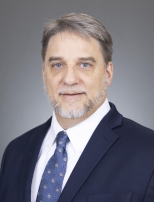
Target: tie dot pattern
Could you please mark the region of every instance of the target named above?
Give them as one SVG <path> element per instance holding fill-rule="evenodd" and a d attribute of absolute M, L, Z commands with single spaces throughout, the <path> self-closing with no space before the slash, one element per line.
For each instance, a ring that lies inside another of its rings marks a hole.
<path fill-rule="evenodd" d="M 36 202 L 57 202 L 59 198 L 61 192 L 63 180 L 65 175 L 66 170 L 67 160 L 66 145 L 68 141 L 68 137 L 65 131 L 62 131 L 58 133 L 56 143 L 57 145 L 54 154 L 49 160 L 44 171 L 39 188 L 38 194 L 37 197 Z"/>

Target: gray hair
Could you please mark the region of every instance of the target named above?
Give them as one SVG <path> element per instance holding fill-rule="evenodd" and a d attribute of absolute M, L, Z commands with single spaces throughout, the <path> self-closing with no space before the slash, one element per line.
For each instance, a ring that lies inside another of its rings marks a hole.
<path fill-rule="evenodd" d="M 113 50 L 112 48 L 113 44 L 112 39 L 110 35 L 102 23 L 97 20 L 91 16 L 87 15 L 88 14 L 76 13 L 71 13 L 64 16 L 59 19 L 50 21 L 45 27 L 43 32 L 42 43 L 42 55 L 43 61 L 44 61 L 48 44 L 49 41 L 51 37 L 61 32 L 67 31 L 76 33 L 86 38 L 92 37 L 96 39 L 99 43 L 101 47 L 103 53 L 104 61 L 107 66 L 108 62 L 112 61 L 112 54 Z"/>

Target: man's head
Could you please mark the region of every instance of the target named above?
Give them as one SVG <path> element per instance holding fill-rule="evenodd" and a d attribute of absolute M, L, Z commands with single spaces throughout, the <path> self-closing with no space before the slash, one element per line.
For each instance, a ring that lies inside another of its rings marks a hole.
<path fill-rule="evenodd" d="M 81 117 L 85 119 L 95 112 L 98 107 L 103 103 L 106 97 L 106 88 L 111 83 L 113 72 L 112 61 L 111 63 L 112 55 L 112 40 L 109 34 L 103 25 L 92 17 L 84 14 L 69 14 L 58 20 L 52 21 L 45 27 L 43 35 L 42 44 L 43 70 L 43 75 L 46 91 L 57 116 L 60 117 L 77 119 Z"/>

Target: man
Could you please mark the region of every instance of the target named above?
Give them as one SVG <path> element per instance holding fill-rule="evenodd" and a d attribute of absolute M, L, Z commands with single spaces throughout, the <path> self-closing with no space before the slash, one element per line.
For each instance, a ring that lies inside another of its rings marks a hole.
<path fill-rule="evenodd" d="M 142 202 L 154 202 L 154 132 L 130 120 L 125 118 L 118 112 L 113 104 L 108 102 L 106 89 L 111 83 L 113 75 L 112 52 L 112 40 L 109 34 L 103 25 L 98 21 L 92 17 L 84 14 L 76 14 L 72 13 L 64 16 L 60 19 L 51 22 L 45 27 L 42 42 L 42 48 L 43 66 L 42 71 L 45 89 L 54 110 L 52 118 L 45 123 L 29 131 L 11 142 L 5 151 L 2 162 L 0 178 L 0 201 L 5 202 L 39 202 L 43 201 L 74 202 Z"/>

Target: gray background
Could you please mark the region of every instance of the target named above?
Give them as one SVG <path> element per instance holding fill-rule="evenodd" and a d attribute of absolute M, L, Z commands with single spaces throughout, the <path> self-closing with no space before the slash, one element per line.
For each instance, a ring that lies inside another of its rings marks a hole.
<path fill-rule="evenodd" d="M 116 104 L 117 108 L 123 115 L 136 121 L 143 125 L 154 129 L 154 109 L 153 105 L 154 101 L 154 78 L 154 21 L 154 0 L 93 0 L 54 0 L 31 1 L 15 0 L 1 0 L 0 5 L 0 161 L 6 146 L 11 140 L 37 125 L 42 123 L 48 119 L 52 113 L 52 109 L 49 105 L 43 90 L 42 84 L 41 71 L 42 60 L 41 59 L 41 47 L 40 43 L 44 24 L 50 19 L 56 18 L 71 12 L 80 12 L 89 14 L 100 20 L 106 27 L 112 36 L 114 44 L 114 51 L 113 60 L 115 71 L 114 79 L 109 91 L 108 96 L 109 100 Z"/>

